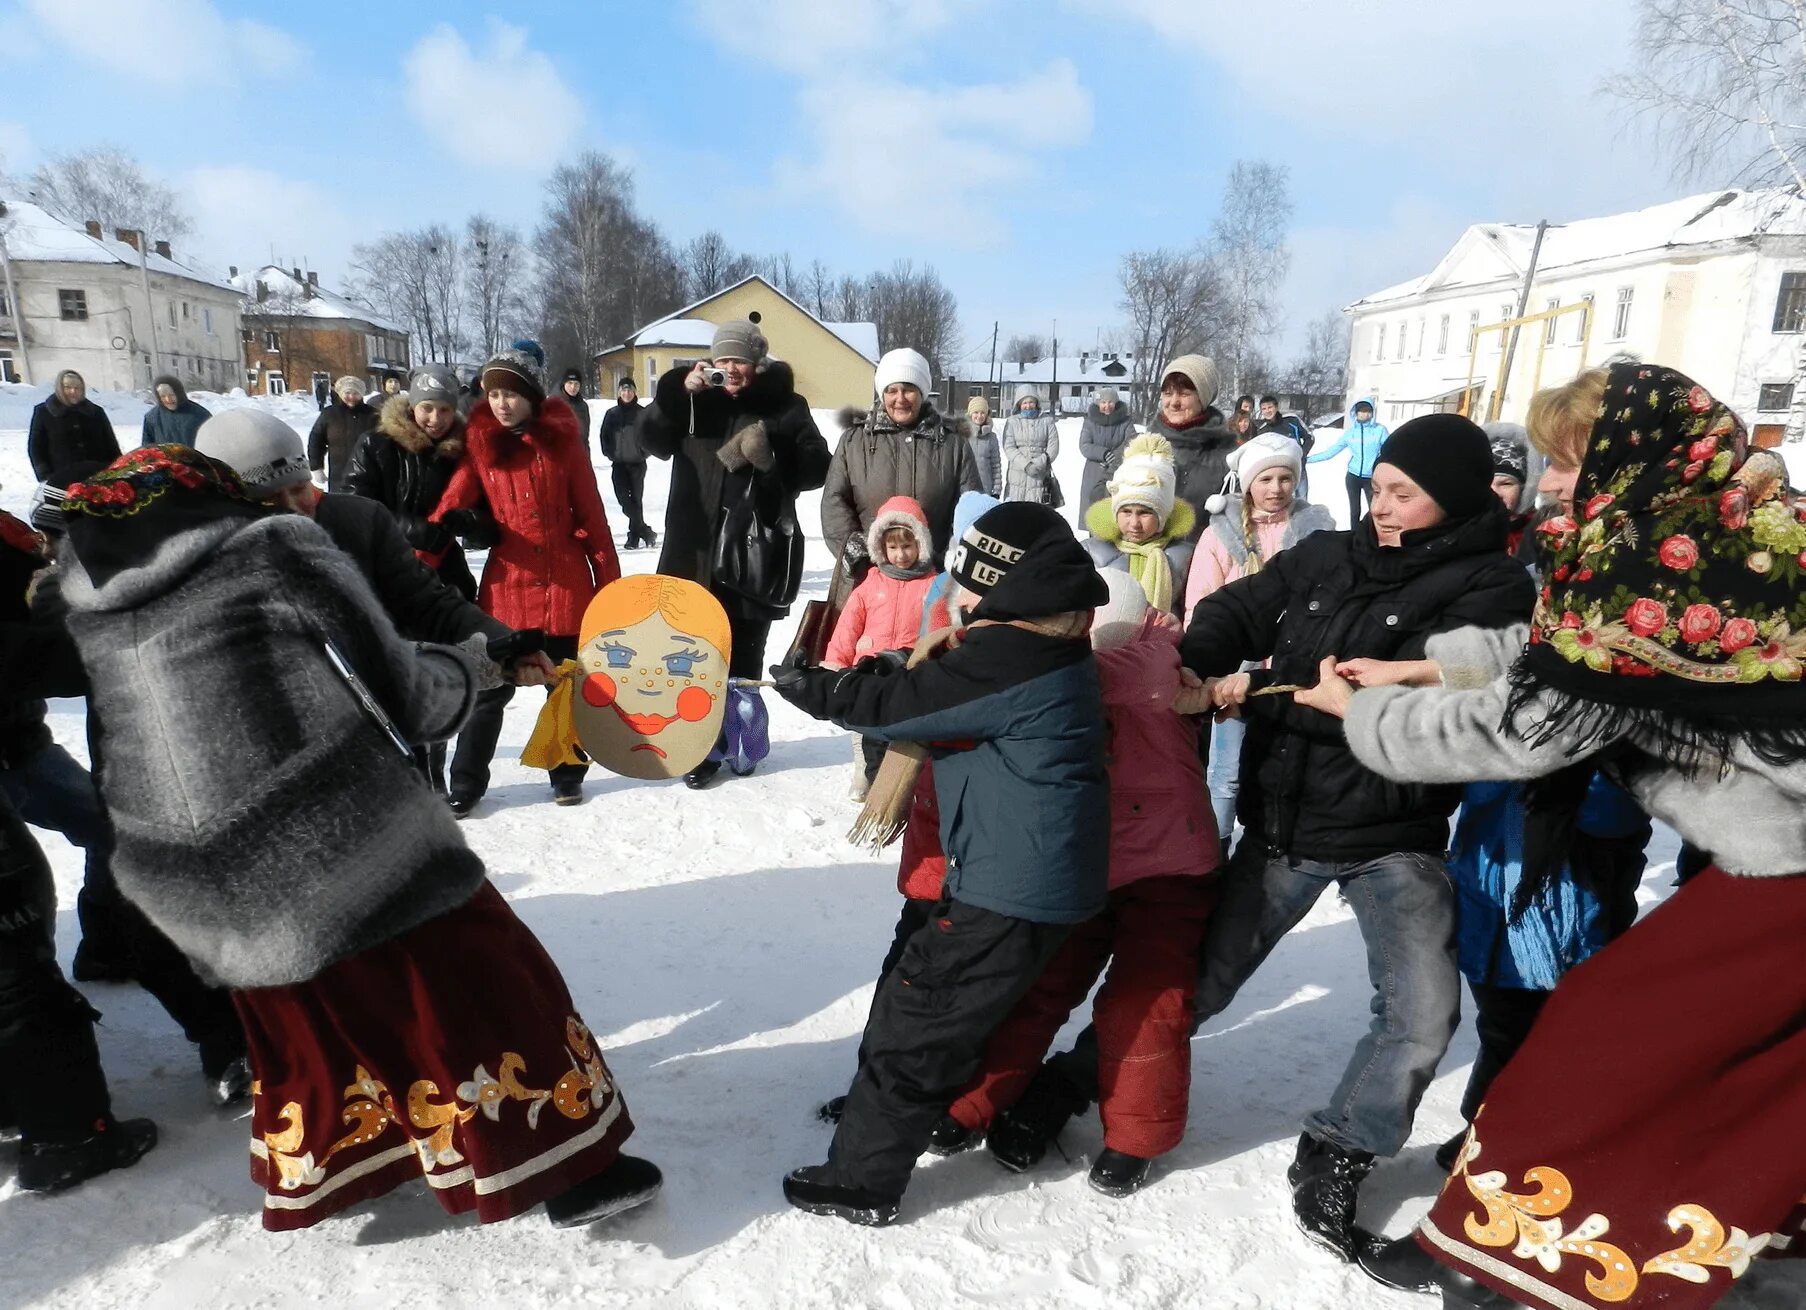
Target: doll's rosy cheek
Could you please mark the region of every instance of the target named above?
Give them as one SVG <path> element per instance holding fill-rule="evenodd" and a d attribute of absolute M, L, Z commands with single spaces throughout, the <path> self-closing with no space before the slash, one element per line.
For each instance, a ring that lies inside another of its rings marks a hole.
<path fill-rule="evenodd" d="M 581 689 L 584 700 L 593 707 L 606 708 L 614 704 L 617 697 L 617 689 L 614 680 L 605 674 L 594 673 L 587 676 L 581 685 Z"/>
<path fill-rule="evenodd" d="M 687 722 L 698 722 L 708 717 L 713 708 L 714 698 L 710 693 L 699 687 L 692 686 L 679 693 L 676 705 L 678 717 Z"/>

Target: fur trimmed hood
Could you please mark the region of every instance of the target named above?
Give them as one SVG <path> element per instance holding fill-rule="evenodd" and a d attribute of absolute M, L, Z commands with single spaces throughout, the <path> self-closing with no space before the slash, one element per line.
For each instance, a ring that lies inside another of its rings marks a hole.
<path fill-rule="evenodd" d="M 905 496 L 894 496 L 884 503 L 867 531 L 866 540 L 869 558 L 875 561 L 884 560 L 883 539 L 888 531 L 895 528 L 908 528 L 915 536 L 920 560 L 933 561 L 937 558 L 925 511 L 915 499 Z"/>
<path fill-rule="evenodd" d="M 466 441 L 466 423 L 463 417 L 454 415 L 454 425 L 448 435 L 436 442 L 424 432 L 413 418 L 411 402 L 405 392 L 387 398 L 381 409 L 377 430 L 409 454 L 424 454 L 431 449 L 439 458 L 454 462 L 464 455 Z M 481 402 L 487 411 L 487 400 Z"/>
<path fill-rule="evenodd" d="M 1120 545 L 1122 536 L 1110 499 L 1106 498 L 1095 502 L 1087 509 L 1084 518 L 1084 526 L 1091 535 L 1114 545 Z M 1162 528 L 1160 539 L 1168 542 L 1185 540 L 1190 537 L 1198 522 L 1196 511 L 1185 499 L 1175 499 L 1173 508 Z"/>

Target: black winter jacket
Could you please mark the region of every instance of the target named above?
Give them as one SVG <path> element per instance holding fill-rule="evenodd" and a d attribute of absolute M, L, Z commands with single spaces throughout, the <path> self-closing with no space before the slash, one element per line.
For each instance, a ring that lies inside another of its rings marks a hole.
<path fill-rule="evenodd" d="M 321 412 L 308 435 L 308 461 L 314 471 L 326 470 L 329 492 L 346 492 L 348 479 L 352 456 L 361 438 L 376 427 L 379 410 L 367 403 L 361 403 L 354 409 L 347 406 L 336 396 Z"/>
<path fill-rule="evenodd" d="M 1201 511 L 1210 496 L 1221 491 L 1228 467 L 1228 455 L 1239 443 L 1225 426 L 1211 424 L 1176 430 L 1157 418 L 1145 428 L 1147 433 L 1165 437 L 1173 447 L 1176 479 L 1176 496 Z M 1208 515 L 1200 512 L 1189 538 L 1195 541 L 1207 524 Z"/>
<path fill-rule="evenodd" d="M 33 409 L 28 432 L 28 455 L 34 474 L 40 482 L 46 480 L 54 473 L 78 463 L 110 464 L 122 455 L 116 435 L 106 412 L 86 397 L 73 406 L 65 404 L 59 396 L 51 395 Z"/>
<path fill-rule="evenodd" d="M 587 399 L 580 393 L 576 396 L 570 396 L 561 386 L 557 394 L 566 401 L 577 418 L 582 439 L 582 443 L 587 451 L 591 430 L 591 416 Z"/>
<path fill-rule="evenodd" d="M 598 441 L 601 453 L 613 463 L 646 463 L 647 454 L 638 431 L 639 423 L 647 407 L 636 398 L 631 404 L 618 403 L 605 412 L 601 423 Z"/>
<path fill-rule="evenodd" d="M 0 769 L 16 768 L 53 742 L 46 724 L 45 694 L 71 694 L 70 687 L 45 691 L 45 672 L 58 669 L 72 675 L 77 690 L 81 682 L 80 663 L 72 641 L 59 625 L 33 625 L 27 595 L 34 572 L 46 565 L 30 527 L 11 515 L 0 511 Z"/>
<path fill-rule="evenodd" d="M 1255 574 L 1231 583 L 1199 601 L 1181 646 L 1185 664 L 1203 677 L 1233 674 L 1246 662 L 1272 658 L 1271 668 L 1252 673 L 1253 686 L 1316 683 L 1323 658 L 1422 659 L 1428 637 L 1463 627 L 1502 628 L 1529 620 L 1535 591 L 1529 573 L 1505 553 L 1506 516 L 1498 506 L 1477 517 L 1410 534 L 1401 548 L 1381 549 L 1366 519 L 1353 531 L 1317 532 L 1277 555 Z M 1400 851 L 1443 852 L 1448 844 L 1448 819 L 1460 801 L 1461 787 L 1396 783 L 1366 769 L 1351 752 L 1338 720 L 1278 695 L 1250 698 L 1242 708 L 1248 734 L 1242 752 L 1238 814 L 1247 830 L 1281 853 L 1328 861 L 1358 861 Z"/>
<path fill-rule="evenodd" d="M 370 585 L 398 631 L 409 640 L 453 645 L 478 632 L 490 639 L 506 637 L 513 630 L 489 616 L 450 587 L 418 559 L 389 511 L 376 502 L 356 495 L 327 493 L 320 498 L 314 519 L 339 549 L 351 558 Z"/>
<path fill-rule="evenodd" d="M 755 476 L 793 505 L 796 496 L 823 486 L 831 454 L 812 417 L 807 400 L 795 391 L 793 372 L 787 364 L 774 362 L 738 397 L 712 387 L 692 396 L 682 385 L 689 368 L 674 368 L 660 377 L 653 402 L 640 419 L 639 433 L 647 453 L 658 458 L 675 459 L 666 511 L 666 531 L 658 572 L 711 586 L 713 548 L 730 480 Z M 769 443 L 775 466 L 768 472 L 731 472 L 716 455 L 732 436 L 736 438 L 758 424 Z"/>
<path fill-rule="evenodd" d="M 362 438 L 353 454 L 346 480 L 346 492 L 380 503 L 393 514 L 409 545 L 417 551 L 446 550 L 437 570 L 439 578 L 470 601 L 476 598 L 476 584 L 461 548 L 455 543 L 446 546 L 443 528 L 428 522 L 465 450 L 465 423 L 460 417 L 448 434 L 435 443 L 414 421 L 406 396 L 395 396 L 384 404 L 376 430 Z"/>
<path fill-rule="evenodd" d="M 1137 434 L 1136 425 L 1131 421 L 1128 408 L 1120 403 L 1106 416 L 1094 402 L 1082 423 L 1078 443 L 1086 461 L 1083 477 L 1081 507 L 1085 508 L 1105 498 L 1107 482 L 1120 465 L 1125 447 Z M 1190 501 L 1195 507 L 1202 501 Z"/>

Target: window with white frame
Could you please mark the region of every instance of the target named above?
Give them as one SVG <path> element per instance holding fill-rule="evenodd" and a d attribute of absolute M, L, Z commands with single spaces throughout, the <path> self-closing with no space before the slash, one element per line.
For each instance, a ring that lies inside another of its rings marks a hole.
<path fill-rule="evenodd" d="M 1584 345 L 1587 339 L 1593 308 L 1594 297 L 1590 293 L 1582 297 L 1584 307 L 1580 313 L 1574 316 L 1575 322 L 1574 345 Z"/>
<path fill-rule="evenodd" d="M 257 368 L 245 368 L 244 373 L 245 388 L 248 392 L 255 390 L 258 380 L 259 374 Z"/>
<path fill-rule="evenodd" d="M 1382 322 L 1378 327 L 1377 343 L 1374 358 L 1376 362 L 1382 362 L 1385 357 L 1388 325 Z"/>
<path fill-rule="evenodd" d="M 275 330 L 267 330 L 262 333 L 264 350 L 275 353 L 281 353 L 280 333 Z"/>
<path fill-rule="evenodd" d="M 1759 389 L 1758 410 L 1765 412 L 1785 411 L 1791 408 L 1795 386 L 1791 383 L 1765 383 Z"/>
<path fill-rule="evenodd" d="M 1440 317 L 1438 342 L 1436 352 L 1438 357 L 1445 356 L 1448 351 L 1451 321 L 1451 315 L 1444 314 Z"/>
<path fill-rule="evenodd" d="M 1406 357 L 1407 340 L 1410 324 L 1406 321 L 1401 321 L 1398 326 L 1398 338 L 1396 358 L 1402 360 Z"/>
<path fill-rule="evenodd" d="M 1474 310 L 1469 313 L 1469 322 L 1467 348 L 1470 353 L 1475 349 L 1477 343 L 1480 320 L 1480 311 Z"/>
<path fill-rule="evenodd" d="M 12 313 L 9 300 L 4 287 L 0 287 L 0 317 L 11 317 Z"/>
<path fill-rule="evenodd" d="M 15 383 L 19 382 L 20 378 L 15 367 L 13 353 L 9 350 L 0 350 L 0 381 Z"/>
<path fill-rule="evenodd" d="M 1776 333 L 1806 331 L 1806 272 L 1785 272 L 1781 278 L 1772 329 Z"/>
<path fill-rule="evenodd" d="M 286 385 L 282 372 L 271 372 L 266 375 L 265 384 L 266 394 L 272 396 L 278 396 L 286 394 Z"/>
<path fill-rule="evenodd" d="M 88 309 L 85 289 L 58 289 L 59 317 L 64 321 L 86 321 L 88 317 Z"/>
<path fill-rule="evenodd" d="M 1555 343 L 1558 319 L 1553 316 L 1553 311 L 1559 308 L 1560 304 L 1559 298 L 1550 298 L 1545 301 L 1544 310 L 1552 315 L 1545 320 L 1544 345 L 1551 345 Z"/>
<path fill-rule="evenodd" d="M 1427 336 L 1427 318 L 1420 318 L 1418 324 L 1417 343 L 1414 357 L 1419 359 L 1423 358 Z"/>
<path fill-rule="evenodd" d="M 1617 289 L 1612 339 L 1616 341 L 1624 340 L 1628 335 L 1635 288 L 1628 286 Z"/>
<path fill-rule="evenodd" d="M 202 320 L 204 333 L 210 337 L 215 335 L 212 313 L 211 307 L 202 306 Z"/>

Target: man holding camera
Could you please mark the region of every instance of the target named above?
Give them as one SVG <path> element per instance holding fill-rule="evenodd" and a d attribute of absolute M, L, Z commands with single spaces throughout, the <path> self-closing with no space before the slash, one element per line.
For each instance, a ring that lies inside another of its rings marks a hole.
<path fill-rule="evenodd" d="M 813 420 L 807 399 L 796 392 L 791 367 L 769 357 L 768 342 L 755 323 L 737 319 L 716 327 L 709 360 L 663 373 L 638 429 L 647 454 L 674 462 L 666 515 L 666 534 L 658 572 L 707 585 L 725 607 L 733 634 L 730 676 L 761 679 L 770 626 L 786 609 L 760 603 L 721 585 L 714 568 L 716 541 L 726 506 L 751 492 L 794 517 L 796 496 L 823 486 L 832 454 Z M 696 789 L 708 785 L 728 762 L 736 774 L 748 774 L 769 749 L 763 704 L 755 690 L 735 689 L 722 744 L 685 782 Z"/>

